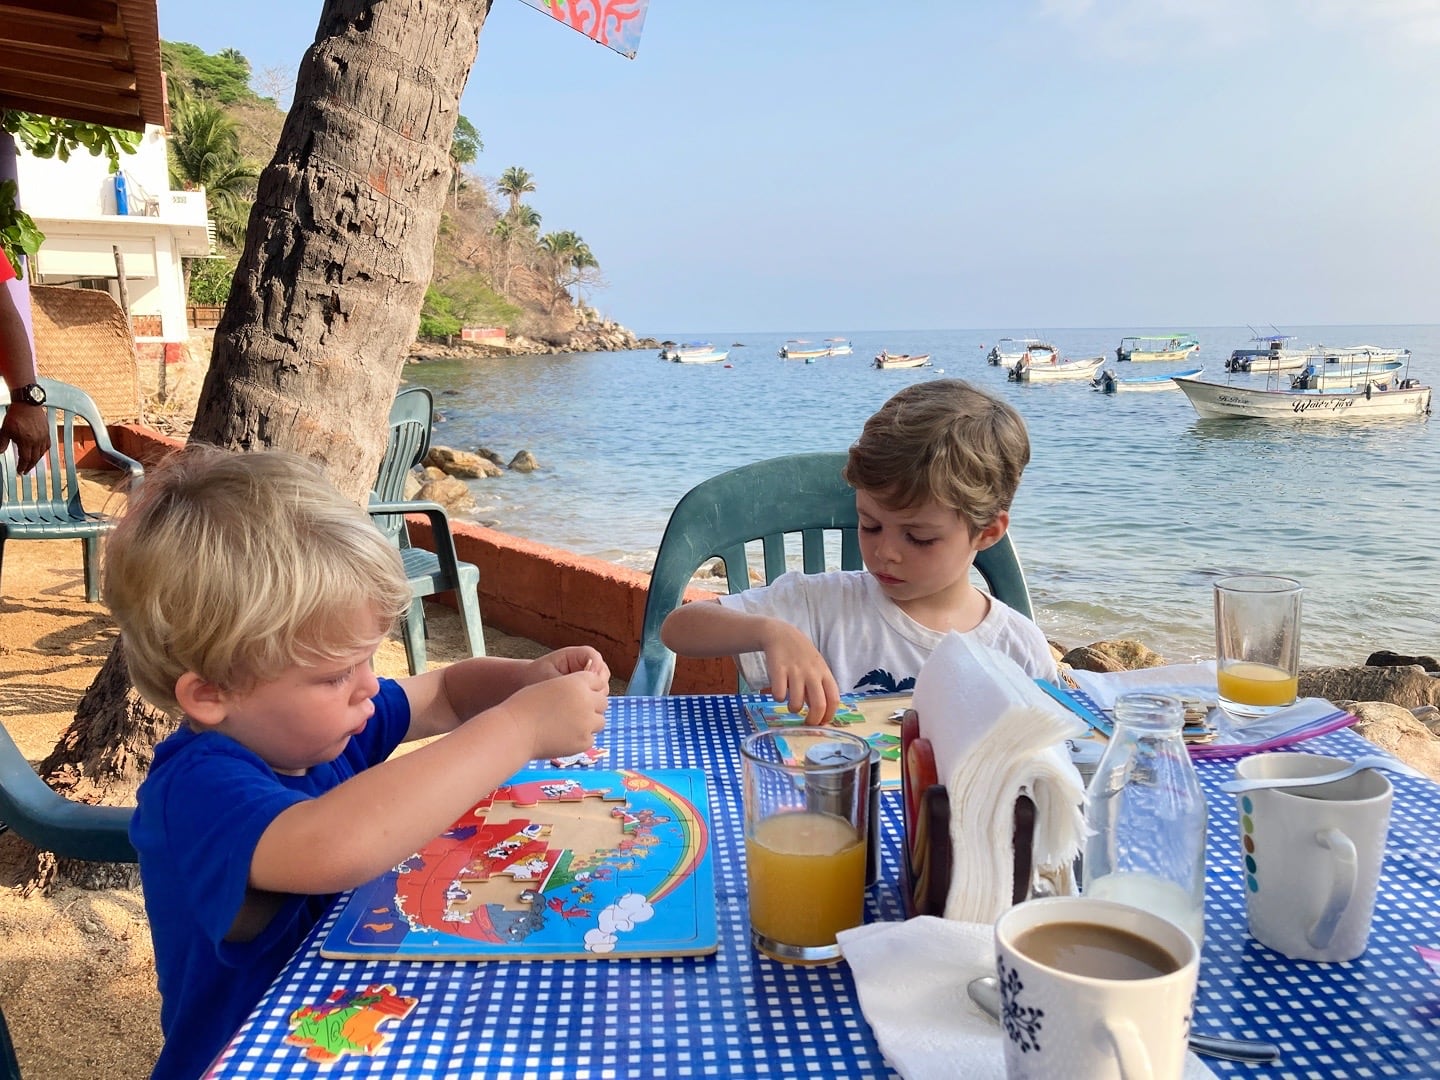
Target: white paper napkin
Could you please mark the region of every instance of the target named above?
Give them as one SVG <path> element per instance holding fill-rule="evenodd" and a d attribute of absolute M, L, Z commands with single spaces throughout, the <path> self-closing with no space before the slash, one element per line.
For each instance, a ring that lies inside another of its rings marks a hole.
<path fill-rule="evenodd" d="M 913 700 L 922 735 L 931 740 L 939 777 L 949 792 L 953 870 L 944 914 L 946 918 L 990 924 L 1010 905 L 1013 892 L 1013 820 L 1015 799 L 1024 792 L 1036 803 L 1036 830 L 1032 854 L 1036 872 L 1048 879 L 1058 894 L 1075 891 L 1071 869 L 1084 835 L 1084 789 L 1064 741 L 1085 732 L 1084 723 L 1050 699 L 1010 657 L 952 631 L 942 641 L 918 674 Z"/>
<path fill-rule="evenodd" d="M 906 1080 L 1005 1080 L 1002 1029 L 971 1001 L 966 990 L 971 979 L 995 972 L 993 925 L 919 916 L 904 922 L 872 923 L 841 932 L 837 939 L 853 974 L 861 1007 L 889 1064 Z M 1187 1058 L 1185 1080 L 1213 1080 L 1213 1073 L 1191 1053 Z"/>

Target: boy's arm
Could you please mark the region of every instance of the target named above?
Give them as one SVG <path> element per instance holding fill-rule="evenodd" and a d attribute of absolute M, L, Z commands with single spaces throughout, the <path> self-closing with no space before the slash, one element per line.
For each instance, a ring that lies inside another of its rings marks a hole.
<path fill-rule="evenodd" d="M 807 724 L 829 723 L 840 706 L 839 687 L 824 658 L 803 631 L 780 618 L 738 611 L 721 605 L 716 599 L 682 605 L 667 617 L 661 628 L 661 642 L 678 654 L 696 657 L 732 656 L 747 652 L 763 652 L 774 698 L 786 701 L 793 712 L 809 705 Z"/>
<path fill-rule="evenodd" d="M 262 834 L 251 860 L 250 887 L 273 892 L 320 894 L 354 887 L 397 865 L 452 824 L 473 805 L 531 759 L 581 752 L 593 744 L 594 735 L 603 727 L 609 681 L 597 670 L 582 671 L 521 688 L 502 703 L 479 714 L 439 740 L 369 768 L 322 795 L 291 806 L 277 816 Z"/>
<path fill-rule="evenodd" d="M 400 681 L 411 707 L 411 723 L 404 741 L 426 738 L 453 730 L 464 720 L 499 704 L 521 688 L 578 671 L 598 671 L 608 683 L 610 670 L 594 648 L 577 646 L 561 649 L 531 660 L 485 657 L 465 659 Z"/>

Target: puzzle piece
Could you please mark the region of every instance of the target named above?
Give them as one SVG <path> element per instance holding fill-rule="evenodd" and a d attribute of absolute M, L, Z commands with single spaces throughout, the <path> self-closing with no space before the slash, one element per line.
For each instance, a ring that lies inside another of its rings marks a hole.
<path fill-rule="evenodd" d="M 304 1047 L 307 1060 L 330 1064 L 347 1054 L 373 1056 L 393 1033 L 378 1031 L 379 1025 L 390 1019 L 398 1020 L 408 1016 L 418 1002 L 417 998 L 397 996 L 394 985 L 373 984 L 363 991 L 339 989 L 333 992 L 324 1004 L 317 1006 L 302 1006 L 290 1015 L 291 1030 L 284 1040 L 286 1044 Z"/>
<path fill-rule="evenodd" d="M 550 759 L 550 764 L 558 768 L 580 768 L 591 767 L 598 764 L 609 753 L 608 748 L 596 747 L 592 747 L 580 753 Z"/>

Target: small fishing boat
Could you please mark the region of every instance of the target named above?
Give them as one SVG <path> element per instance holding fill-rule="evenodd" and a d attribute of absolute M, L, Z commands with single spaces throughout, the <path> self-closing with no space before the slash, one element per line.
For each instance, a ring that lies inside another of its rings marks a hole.
<path fill-rule="evenodd" d="M 778 356 L 782 359 L 803 359 L 819 357 L 826 355 L 828 347 L 803 339 L 788 339 L 778 351 Z"/>
<path fill-rule="evenodd" d="M 688 342 L 680 345 L 668 345 L 661 350 L 660 359 L 673 362 L 693 364 L 721 362 L 728 358 L 728 350 L 719 350 L 710 342 Z"/>
<path fill-rule="evenodd" d="M 1256 334 L 1251 338 L 1254 348 L 1234 349 L 1224 365 L 1227 372 L 1270 372 L 1296 370 L 1304 367 L 1308 356 L 1312 350 L 1292 348 L 1289 343 L 1295 338 L 1276 332 L 1268 335 Z"/>
<path fill-rule="evenodd" d="M 1400 359 L 1374 363 L 1364 362 L 1333 362 L 1316 364 L 1313 360 L 1302 371 L 1290 377 L 1291 389 L 1335 389 L 1359 386 L 1367 382 L 1386 385 L 1401 377 L 1400 373 L 1405 365 Z"/>
<path fill-rule="evenodd" d="M 1258 389 L 1203 381 L 1192 378 L 1178 378 L 1177 383 L 1201 418 L 1254 418 L 1276 420 L 1355 420 L 1426 416 L 1430 411 L 1432 389 L 1415 379 L 1403 379 L 1389 388 L 1368 382 L 1362 386 L 1333 390 L 1305 389 Z"/>
<path fill-rule="evenodd" d="M 1028 352 L 1033 358 L 1046 362 L 1058 355 L 1058 351 L 1053 344 L 1034 338 L 1019 338 L 1001 337 L 987 354 L 988 364 L 1010 368 Z"/>
<path fill-rule="evenodd" d="M 1187 334 L 1172 334 L 1157 336 L 1124 336 L 1116 349 L 1116 359 L 1121 362 L 1134 361 L 1184 361 L 1199 350 L 1199 341 Z"/>
<path fill-rule="evenodd" d="M 825 338 L 826 350 L 825 355 L 832 356 L 851 355 L 853 352 L 853 346 L 849 340 L 842 338 Z"/>
<path fill-rule="evenodd" d="M 930 366 L 930 354 L 892 354 L 882 350 L 874 359 L 874 368 L 883 369 L 917 368 Z"/>
<path fill-rule="evenodd" d="M 1172 373 L 1118 377 L 1113 369 L 1106 369 L 1098 373 L 1091 382 L 1092 389 L 1106 393 L 1168 390 L 1177 389 L 1176 378 L 1196 378 L 1205 370 L 1201 367 Z"/>
<path fill-rule="evenodd" d="M 1036 361 L 1031 353 L 1026 353 L 1007 372 L 1007 380 L 1012 381 L 1050 381 L 1071 379 L 1092 378 L 1105 361 L 1104 357 L 1100 356 L 1068 361 L 1060 359 L 1058 352 L 1053 355 L 1053 359 L 1046 361 Z"/>

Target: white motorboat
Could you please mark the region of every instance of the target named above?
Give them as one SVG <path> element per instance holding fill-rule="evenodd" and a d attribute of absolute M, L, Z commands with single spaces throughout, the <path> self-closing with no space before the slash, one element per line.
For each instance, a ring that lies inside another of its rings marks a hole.
<path fill-rule="evenodd" d="M 1424 416 L 1430 413 L 1431 387 L 1419 385 L 1415 379 L 1401 380 L 1389 389 L 1373 383 L 1337 390 L 1258 389 L 1203 381 L 1193 378 L 1176 378 L 1177 383 L 1201 418 L 1255 418 L 1277 420 L 1354 420 Z"/>
<path fill-rule="evenodd" d="M 1175 379 L 1198 377 L 1205 370 L 1201 367 L 1172 373 L 1131 376 L 1118 376 L 1113 369 L 1106 369 L 1098 373 L 1092 380 L 1092 388 L 1105 393 L 1140 391 L 1172 390 L 1178 388 Z"/>
<path fill-rule="evenodd" d="M 926 367 L 930 365 L 930 354 L 891 354 L 887 351 L 883 351 L 874 357 L 874 367 L 878 369 L 894 369 Z"/>
<path fill-rule="evenodd" d="M 728 350 L 717 350 L 711 342 L 689 342 L 681 345 L 668 345 L 661 350 L 659 358 L 673 362 L 693 364 L 721 362 L 728 358 Z"/>
<path fill-rule="evenodd" d="M 1405 365 L 1400 359 L 1374 363 L 1360 362 L 1310 363 L 1300 372 L 1290 377 L 1291 389 L 1335 389 L 1363 386 L 1367 381 L 1379 385 L 1387 385 L 1402 377 L 1401 372 Z"/>
<path fill-rule="evenodd" d="M 994 366 L 1000 366 L 1010 369 L 1027 353 L 1037 360 L 1047 361 L 1058 355 L 1058 351 L 1053 344 L 1034 338 L 1019 338 L 1001 337 L 987 354 L 987 362 Z"/>
<path fill-rule="evenodd" d="M 1312 350 L 1293 348 L 1289 343 L 1294 340 L 1293 336 L 1277 333 L 1267 335 L 1255 334 L 1251 340 L 1256 347 L 1233 350 L 1225 365 L 1226 372 L 1255 372 L 1272 373 L 1280 371 L 1297 370 L 1304 367 Z"/>
<path fill-rule="evenodd" d="M 1007 372 L 1007 378 L 1011 381 L 1051 381 L 1073 379 L 1092 378 L 1105 361 L 1104 357 L 1100 356 L 1068 361 L 1060 359 L 1057 352 L 1052 360 L 1045 362 L 1038 362 L 1033 359 L 1027 360 L 1024 355 Z"/>
<path fill-rule="evenodd" d="M 1156 336 L 1125 336 L 1115 350 L 1116 359 L 1121 362 L 1164 361 L 1186 361 L 1201 348 L 1198 340 L 1190 334 L 1171 334 Z"/>

